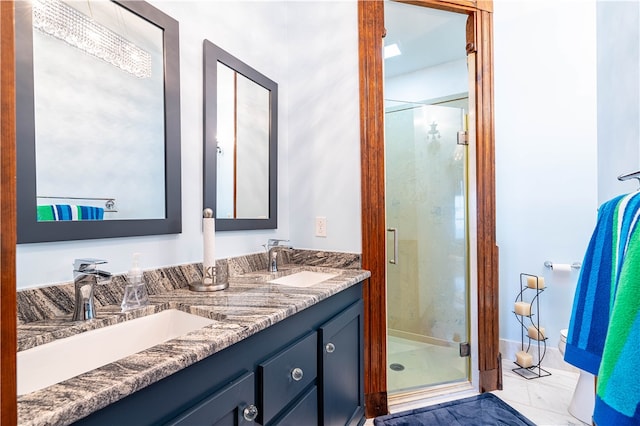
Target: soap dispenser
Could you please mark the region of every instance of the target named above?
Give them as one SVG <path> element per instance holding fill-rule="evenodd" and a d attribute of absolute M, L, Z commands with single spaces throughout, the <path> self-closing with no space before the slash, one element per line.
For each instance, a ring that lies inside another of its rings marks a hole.
<path fill-rule="evenodd" d="M 125 288 L 123 300 L 121 306 L 123 312 L 133 309 L 148 305 L 149 302 L 147 290 L 143 278 L 143 273 L 139 266 L 139 261 L 140 253 L 134 253 L 133 255 L 132 266 L 128 273 Z"/>

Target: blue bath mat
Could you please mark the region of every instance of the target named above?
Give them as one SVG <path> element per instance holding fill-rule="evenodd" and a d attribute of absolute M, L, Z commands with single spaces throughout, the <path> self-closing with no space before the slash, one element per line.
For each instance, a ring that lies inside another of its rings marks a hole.
<path fill-rule="evenodd" d="M 374 418 L 374 426 L 412 426 L 435 425 L 451 426 L 455 425 L 466 426 L 482 426 L 493 425 L 516 426 L 534 426 L 536 425 L 498 397 L 490 393 L 484 393 L 479 395 L 394 414 Z"/>

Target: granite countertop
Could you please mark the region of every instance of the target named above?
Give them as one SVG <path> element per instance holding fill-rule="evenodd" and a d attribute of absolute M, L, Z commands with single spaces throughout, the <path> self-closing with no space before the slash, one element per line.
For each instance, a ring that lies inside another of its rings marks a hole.
<path fill-rule="evenodd" d="M 370 272 L 357 269 L 342 269 L 295 265 L 282 265 L 278 273 L 252 272 L 229 278 L 229 286 L 226 290 L 208 293 L 193 292 L 183 287 L 151 296 L 149 306 L 122 314 L 118 305 L 97 308 L 98 319 L 82 322 L 71 322 L 69 317 L 50 319 L 18 325 L 18 349 L 22 350 L 82 332 L 151 314 L 167 309 L 176 309 L 212 319 L 212 324 L 57 384 L 18 397 L 18 425 L 66 425 L 102 408 L 256 333 L 369 277 Z M 301 270 L 336 273 L 336 277 L 309 287 L 292 287 L 266 282 L 279 276 L 296 272 Z"/>

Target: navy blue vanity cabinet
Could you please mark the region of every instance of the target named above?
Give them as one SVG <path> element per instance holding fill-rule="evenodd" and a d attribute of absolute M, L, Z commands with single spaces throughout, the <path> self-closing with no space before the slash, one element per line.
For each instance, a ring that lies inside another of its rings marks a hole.
<path fill-rule="evenodd" d="M 319 328 L 320 340 L 320 364 L 321 378 L 320 382 L 321 396 L 320 403 L 322 410 L 320 424 L 324 426 L 345 425 L 357 425 L 362 421 L 364 414 L 364 403 L 363 332 L 363 302 L 359 301 L 323 325 Z"/>
<path fill-rule="evenodd" d="M 358 283 L 216 353 L 103 408 L 76 422 L 80 425 L 175 425 L 186 426 L 217 425 L 309 426 L 360 425 L 364 423 L 363 395 L 363 322 L 362 283 Z"/>

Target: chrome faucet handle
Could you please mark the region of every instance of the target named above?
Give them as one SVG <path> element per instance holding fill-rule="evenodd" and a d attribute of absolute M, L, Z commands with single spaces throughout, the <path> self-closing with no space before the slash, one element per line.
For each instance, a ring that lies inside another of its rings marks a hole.
<path fill-rule="evenodd" d="M 108 263 L 106 260 L 90 258 L 84 258 L 74 260 L 74 280 L 77 285 L 84 285 L 82 277 L 91 276 L 95 276 L 95 284 L 105 284 L 110 282 L 112 275 L 110 272 L 98 269 L 97 270 L 97 265 L 102 265 Z"/>
<path fill-rule="evenodd" d="M 109 262 L 103 259 L 89 258 L 83 258 L 81 259 L 75 259 L 74 264 L 74 270 L 80 272 L 86 272 L 98 269 L 97 268 L 96 265 L 105 264 Z"/>
<path fill-rule="evenodd" d="M 283 242 L 289 242 L 289 240 L 287 239 L 268 239 L 267 247 L 273 247 L 278 246 Z"/>

